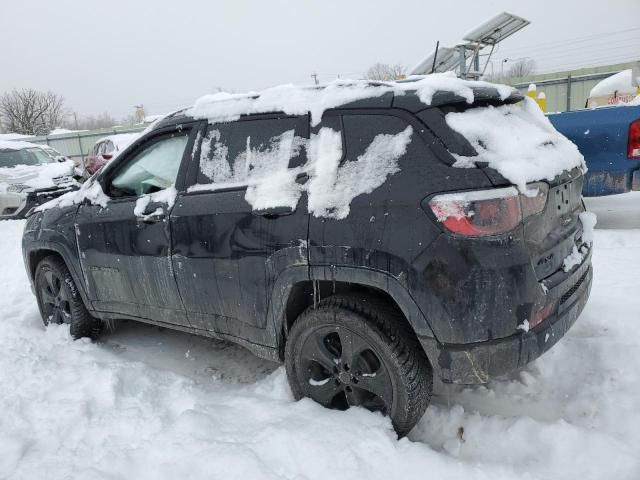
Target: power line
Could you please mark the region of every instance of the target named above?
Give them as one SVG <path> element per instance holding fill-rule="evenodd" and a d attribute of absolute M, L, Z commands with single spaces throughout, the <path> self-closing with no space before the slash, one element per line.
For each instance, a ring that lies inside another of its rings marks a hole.
<path fill-rule="evenodd" d="M 636 27 L 628 29 L 610 32 L 607 32 L 580 37 L 568 38 L 563 40 L 548 42 L 537 43 L 534 45 L 519 46 L 508 50 L 517 51 L 533 51 L 550 46 L 561 45 L 570 45 L 587 41 L 595 40 L 602 41 L 603 37 L 609 37 L 634 31 L 640 31 L 640 27 Z"/>

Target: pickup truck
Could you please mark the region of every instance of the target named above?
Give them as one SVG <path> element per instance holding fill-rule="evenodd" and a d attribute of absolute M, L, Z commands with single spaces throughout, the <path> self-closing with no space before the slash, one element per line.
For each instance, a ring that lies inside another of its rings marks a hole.
<path fill-rule="evenodd" d="M 624 193 L 633 190 L 640 190 L 640 105 L 621 105 L 551 114 L 547 117 L 557 130 L 574 142 L 584 157 L 588 168 L 583 187 L 583 196 L 600 196 Z"/>

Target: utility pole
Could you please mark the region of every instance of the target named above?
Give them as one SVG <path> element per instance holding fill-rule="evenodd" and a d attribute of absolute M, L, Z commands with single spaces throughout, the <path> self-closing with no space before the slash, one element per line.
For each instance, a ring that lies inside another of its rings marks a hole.
<path fill-rule="evenodd" d="M 139 104 L 141 105 L 134 105 L 135 110 L 136 108 L 135 116 L 137 120 L 138 123 L 144 123 L 145 115 L 144 107 L 143 104 Z"/>
<path fill-rule="evenodd" d="M 317 72 L 314 72 L 311 76 L 314 81 L 315 86 L 316 85 L 319 85 L 318 76 Z"/>
<path fill-rule="evenodd" d="M 78 130 L 78 126 L 77 113 L 75 112 L 73 112 L 74 122 L 75 129 Z"/>

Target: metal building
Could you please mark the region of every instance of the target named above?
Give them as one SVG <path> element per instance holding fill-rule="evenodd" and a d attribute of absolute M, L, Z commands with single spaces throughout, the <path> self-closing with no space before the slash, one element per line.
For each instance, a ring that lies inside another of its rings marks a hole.
<path fill-rule="evenodd" d="M 543 92 L 546 96 L 546 108 L 548 112 L 558 112 L 569 111 L 584 108 L 591 89 L 600 81 L 623 70 L 640 68 L 640 59 L 638 61 L 559 72 L 533 75 L 526 77 L 514 79 L 510 82 L 525 95 L 530 84 L 536 84 L 538 92 Z"/>

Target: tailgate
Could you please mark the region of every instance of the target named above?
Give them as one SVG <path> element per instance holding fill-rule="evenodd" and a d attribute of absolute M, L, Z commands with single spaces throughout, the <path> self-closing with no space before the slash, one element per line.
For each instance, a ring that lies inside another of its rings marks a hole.
<path fill-rule="evenodd" d="M 538 280 L 543 279 L 561 269 L 565 258 L 571 253 L 574 246 L 579 246 L 582 228 L 578 215 L 584 211 L 581 194 L 583 182 L 582 174 L 577 169 L 568 174 L 556 178 L 554 182 L 550 182 L 546 206 L 542 213 L 528 218 L 524 223 L 524 234 L 526 242 L 532 257 L 532 261 Z"/>

